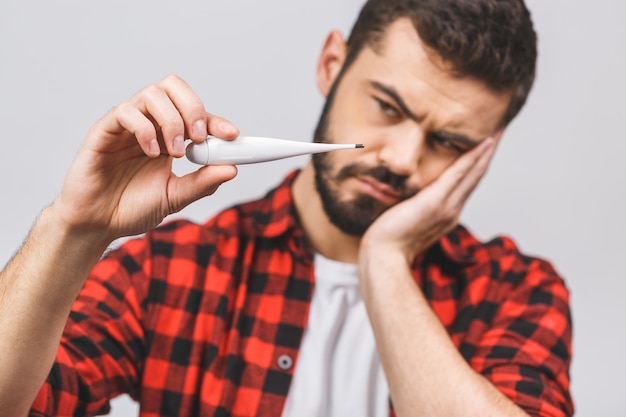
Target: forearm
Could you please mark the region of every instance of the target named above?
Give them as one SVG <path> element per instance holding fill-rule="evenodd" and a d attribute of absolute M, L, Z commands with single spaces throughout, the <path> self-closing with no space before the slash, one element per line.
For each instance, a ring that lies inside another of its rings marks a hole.
<path fill-rule="evenodd" d="M 21 249 L 0 274 L 0 370 L 0 410 L 12 416 L 25 415 L 51 368 L 70 309 L 88 274 L 106 247 L 106 241 L 101 241 L 98 235 L 70 232 L 56 219 L 53 206 L 43 211 Z"/>
<path fill-rule="evenodd" d="M 362 291 L 376 338 L 378 348 L 388 381 L 394 407 L 398 416 L 426 415 L 433 416 L 526 416 L 524 412 L 503 395 L 488 381 L 472 369 L 458 352 L 441 323 L 428 304 L 421 291 L 414 281 L 404 256 L 388 254 L 379 258 L 362 254 L 360 268 Z"/>

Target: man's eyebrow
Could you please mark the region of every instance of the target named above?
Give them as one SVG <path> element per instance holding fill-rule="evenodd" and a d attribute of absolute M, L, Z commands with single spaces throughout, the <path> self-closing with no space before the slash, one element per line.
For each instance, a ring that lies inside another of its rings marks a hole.
<path fill-rule="evenodd" d="M 415 121 L 419 121 L 419 119 L 408 107 L 408 106 L 397 91 L 393 87 L 385 85 L 376 81 L 370 81 L 370 85 L 375 89 L 383 93 L 392 99 L 395 103 L 407 117 Z M 481 140 L 472 139 L 464 135 L 443 131 L 438 131 L 433 133 L 442 138 L 450 141 L 459 143 L 469 148 L 473 148 L 479 144 Z"/>
<path fill-rule="evenodd" d="M 375 81 L 370 81 L 370 84 L 373 88 L 378 90 L 390 97 L 406 116 L 413 120 L 418 121 L 418 117 L 409 109 L 407 105 L 396 90 L 393 87 L 384 85 L 379 82 Z"/>

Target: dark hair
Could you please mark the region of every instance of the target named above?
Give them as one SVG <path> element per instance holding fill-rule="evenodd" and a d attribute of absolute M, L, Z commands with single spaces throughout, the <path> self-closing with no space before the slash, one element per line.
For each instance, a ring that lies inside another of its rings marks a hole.
<path fill-rule="evenodd" d="M 344 66 L 344 71 L 351 65 L 366 45 L 378 51 L 388 26 L 398 18 L 405 17 L 411 20 L 421 40 L 452 65 L 454 71 L 459 75 L 472 76 L 486 83 L 488 87 L 496 91 L 512 91 L 512 98 L 501 124 L 506 125 L 515 117 L 524 104 L 534 82 L 537 53 L 537 40 L 530 14 L 522 0 L 369 0 L 363 7 L 348 39 L 348 53 Z"/>

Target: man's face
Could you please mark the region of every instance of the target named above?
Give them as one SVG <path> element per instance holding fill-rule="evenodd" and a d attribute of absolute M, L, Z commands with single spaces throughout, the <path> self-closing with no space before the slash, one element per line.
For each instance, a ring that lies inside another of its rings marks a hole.
<path fill-rule="evenodd" d="M 387 208 L 413 195 L 432 182 L 463 153 L 495 133 L 510 101 L 510 93 L 494 93 L 482 82 L 471 78 L 454 76 L 440 57 L 421 42 L 410 20 L 399 19 L 388 28 L 379 52 L 366 46 L 330 92 L 326 109 L 320 118 L 315 141 L 331 143 L 364 143 L 365 149 L 357 151 L 343 151 L 313 155 L 317 186 L 326 213 L 333 224 L 349 235 L 361 236 L 372 222 Z"/>

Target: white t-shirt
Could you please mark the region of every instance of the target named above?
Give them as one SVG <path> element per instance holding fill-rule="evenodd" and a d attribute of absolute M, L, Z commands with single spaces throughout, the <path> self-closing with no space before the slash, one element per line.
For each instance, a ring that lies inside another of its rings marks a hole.
<path fill-rule="evenodd" d="M 338 262 L 316 255 L 314 260 L 315 274 L 315 285 L 306 329 L 304 333 L 298 359 L 282 417 L 306 417 L 310 416 L 339 417 L 380 417 L 389 415 L 389 393 L 386 379 L 378 355 L 372 330 L 360 292 L 356 265 Z"/>

